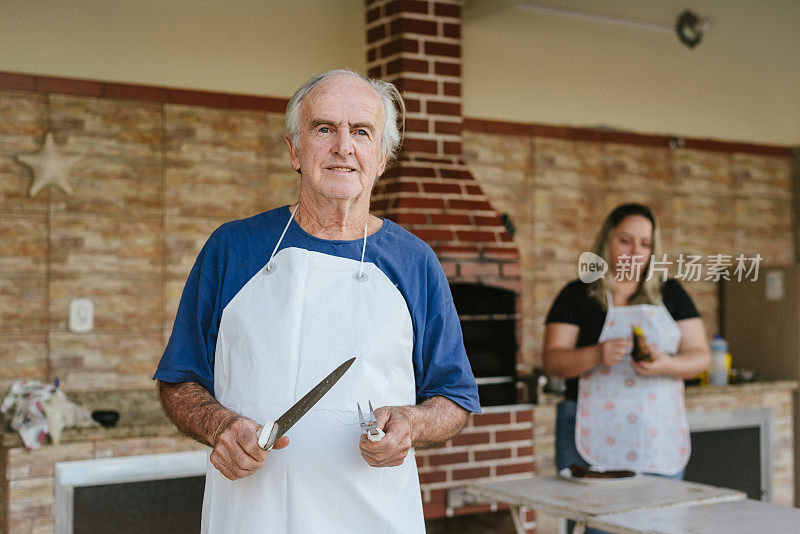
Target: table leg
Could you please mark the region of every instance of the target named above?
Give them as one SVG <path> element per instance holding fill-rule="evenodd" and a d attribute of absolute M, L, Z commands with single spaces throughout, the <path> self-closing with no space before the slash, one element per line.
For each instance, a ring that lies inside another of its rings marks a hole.
<path fill-rule="evenodd" d="M 517 534 L 526 534 L 526 531 L 522 523 L 520 516 L 520 507 L 516 506 L 510 506 L 509 509 L 515 529 Z"/>
<path fill-rule="evenodd" d="M 573 531 L 573 534 L 584 534 L 586 526 L 586 522 L 584 521 L 576 521 L 575 524 Z"/>

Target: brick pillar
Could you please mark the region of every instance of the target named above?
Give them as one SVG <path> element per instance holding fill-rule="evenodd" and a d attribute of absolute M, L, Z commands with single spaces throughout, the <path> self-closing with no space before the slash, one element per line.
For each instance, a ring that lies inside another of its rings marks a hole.
<path fill-rule="evenodd" d="M 409 153 L 424 154 L 442 161 L 458 163 L 461 157 L 461 132 L 462 128 L 461 105 L 461 47 L 460 40 L 461 8 L 459 0 L 422 1 L 367 0 L 367 46 L 368 72 L 370 76 L 390 81 L 403 91 L 408 109 L 404 150 Z"/>
<path fill-rule="evenodd" d="M 461 42 L 461 0 L 366 0 L 368 74 L 397 84 L 404 95 L 407 107 L 405 139 L 398 163 L 387 171 L 377 185 L 373 197 L 373 211 L 402 225 L 430 244 L 438 254 L 451 278 L 470 278 L 479 273 L 482 281 L 519 291 L 518 252 L 500 217 L 466 167 L 462 155 Z M 460 268 L 463 258 L 494 263 L 490 266 Z M 515 264 L 504 269 L 503 264 L 509 261 Z"/>
<path fill-rule="evenodd" d="M 428 243 L 436 253 L 450 281 L 497 286 L 519 293 L 521 289 L 519 253 L 500 216 L 465 165 L 462 152 L 461 42 L 461 0 L 366 0 L 368 75 L 394 83 L 403 92 L 407 108 L 405 139 L 397 164 L 386 171 L 373 192 L 373 212 L 397 222 Z M 462 487 L 472 482 L 500 477 L 526 477 L 533 473 L 532 424 L 525 416 L 531 413 L 510 409 L 508 413 L 495 412 L 473 418 L 470 427 L 478 425 L 473 433 L 468 430 L 438 448 L 419 452 L 417 456 L 426 518 L 490 511 L 490 506 L 449 509 L 446 495 L 448 489 Z M 532 512 L 523 513 L 522 521 L 528 525 L 533 521 Z"/>

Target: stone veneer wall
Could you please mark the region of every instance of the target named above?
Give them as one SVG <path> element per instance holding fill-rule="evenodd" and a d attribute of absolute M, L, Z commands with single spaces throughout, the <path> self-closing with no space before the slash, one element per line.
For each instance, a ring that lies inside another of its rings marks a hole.
<path fill-rule="evenodd" d="M 143 101 L 148 95 L 146 87 L 129 100 L 20 90 L 0 90 L 0 392 L 15 378 L 62 379 L 67 391 L 153 387 L 150 378 L 167 341 L 185 280 L 199 249 L 213 230 L 224 221 L 245 217 L 296 200 L 298 180 L 290 166 L 283 138 L 283 112 L 225 108 L 229 102 L 207 94 L 178 93 L 172 100 L 198 101 L 203 105 Z M 54 187 L 29 198 L 30 174 L 14 157 L 36 151 L 49 128 L 64 151 L 85 156 L 69 173 L 74 193 L 68 196 Z M 68 309 L 70 298 L 90 297 L 94 304 L 94 331 L 77 335 L 68 330 Z M 74 84 L 63 89 L 74 92 Z"/>
<path fill-rule="evenodd" d="M 522 282 L 522 303 L 521 359 L 531 365 L 539 365 L 545 317 L 554 298 L 567 282 L 577 278 L 577 261 L 581 252 L 589 250 L 605 216 L 619 203 L 634 201 L 651 205 L 661 223 L 664 251 L 672 261 L 681 253 L 701 255 L 722 254 L 752 256 L 760 252 L 763 265 L 795 262 L 792 232 L 792 160 L 790 150 L 772 150 L 710 142 L 687 142 L 685 148 L 669 149 L 669 139 L 571 129 L 466 120 L 463 136 L 464 156 L 472 173 L 497 210 L 509 214 L 517 230 L 514 240 L 521 254 Z M 710 281 L 684 283 L 702 315 L 710 336 L 719 329 L 717 283 Z"/>
<path fill-rule="evenodd" d="M 0 534 L 41 534 L 53 532 L 54 512 L 54 463 L 66 461 L 178 452 L 204 448 L 190 439 L 177 436 L 177 431 L 164 418 L 154 417 L 151 411 L 157 408 L 154 398 L 140 394 L 136 401 L 118 407 L 123 413 L 119 428 L 109 432 L 116 437 L 103 437 L 103 430 L 65 431 L 69 441 L 58 446 L 47 445 L 36 451 L 28 451 L 20 447 L 19 441 L 6 436 L 7 448 L 0 446 Z M 464 432 L 440 448 L 416 451 L 426 507 L 426 517 L 432 518 L 457 513 L 478 513 L 504 509 L 502 504 L 474 506 L 453 511 L 444 505 L 447 488 L 462 486 L 476 479 L 516 478 L 520 472 L 534 471 L 539 476 L 554 475 L 555 399 L 547 397 L 538 407 L 522 406 L 510 412 L 488 413 L 474 417 Z M 687 391 L 687 410 L 710 413 L 767 407 L 773 409 L 773 503 L 792 506 L 794 499 L 794 476 L 792 408 L 797 386 L 796 381 L 723 387 L 691 388 Z M 522 509 L 522 521 L 528 531 L 541 534 L 557 532 L 557 523 L 553 517 Z M 99 394 L 81 398 L 82 403 L 91 407 L 108 406 L 109 400 Z M 530 457 L 530 464 L 519 464 L 518 457 Z M 499 517 L 496 525 L 504 524 Z"/>
<path fill-rule="evenodd" d="M 95 84 L 67 80 L 61 86 L 0 89 L 0 388 L 16 378 L 64 379 L 65 389 L 76 391 L 152 388 L 150 377 L 169 334 L 183 283 L 200 246 L 217 225 L 295 200 L 297 179 L 290 167 L 282 139 L 282 112 L 242 97 L 142 88 L 130 95 L 107 83 L 99 94 Z M 557 290 L 574 275 L 577 255 L 589 246 L 600 220 L 613 205 L 631 199 L 652 203 L 665 223 L 666 252 L 718 253 L 759 252 L 771 263 L 792 261 L 790 157 L 780 149 L 732 150 L 730 145 L 677 149 L 643 145 L 641 136 L 611 141 L 604 131 L 593 141 L 577 130 L 506 125 L 467 120 L 464 138 L 465 160 L 496 210 L 510 214 L 518 230 L 514 240 L 522 253 L 523 359 L 530 365 L 537 361 L 544 314 Z M 552 417 L 547 407 L 536 407 L 531 418 L 524 410 L 476 416 L 464 433 L 438 449 L 420 452 L 419 463 L 427 516 L 478 511 L 486 507 L 448 510 L 444 501 L 446 490 L 476 479 L 523 476 L 527 472 L 546 473 L 552 467 Z M 85 155 L 70 173 L 74 191 L 70 197 L 54 188 L 28 198 L 29 173 L 13 156 L 34 152 L 49 128 L 66 151 Z M 11 449 L 0 461 L 7 474 L 28 473 L 0 486 L 0 503 L 45 499 L 51 473 L 15 470 L 28 457 Z M 67 330 L 68 299 L 87 296 L 95 302 L 95 332 L 75 335 Z M 712 331 L 716 326 L 716 292 L 714 283 L 688 284 Z M 179 444 L 144 441 L 126 450 L 167 450 Z M 9 512 L 36 527 L 24 505 Z M 529 528 L 547 521 L 527 511 L 524 519 Z M 91 447 L 75 445 L 82 456 L 99 454 Z"/>
<path fill-rule="evenodd" d="M 294 201 L 297 194 L 297 177 L 290 167 L 282 133 L 281 100 L 264 107 L 264 99 L 139 87 L 135 93 L 109 83 L 99 95 L 90 83 L 72 80 L 31 85 L 0 75 L 0 87 L 19 85 L 22 89 L 0 89 L 0 360 L 0 391 L 16 378 L 64 379 L 66 390 L 133 389 L 150 386 L 149 378 L 167 340 L 185 278 L 201 245 L 218 224 Z M 669 254 L 761 253 L 766 264 L 793 262 L 791 150 L 774 147 L 737 147 L 731 143 L 706 143 L 704 147 L 669 149 L 665 141 L 659 146 L 641 144 L 646 137 L 620 133 L 621 141 L 608 141 L 614 134 L 578 130 L 465 120 L 464 157 L 474 177 L 497 211 L 508 213 L 517 229 L 514 242 L 521 254 L 521 361 L 530 366 L 538 364 L 544 317 L 559 288 L 576 276 L 577 255 L 589 248 L 602 219 L 615 204 L 632 200 L 650 203 L 662 222 L 665 250 Z M 30 174 L 13 156 L 36 151 L 49 128 L 67 152 L 85 155 L 71 170 L 72 196 L 51 187 L 29 198 Z M 709 334 L 718 329 L 717 286 L 712 282 L 686 283 L 705 320 Z M 72 334 L 67 327 L 69 299 L 91 297 L 95 305 L 95 330 L 89 334 Z"/>

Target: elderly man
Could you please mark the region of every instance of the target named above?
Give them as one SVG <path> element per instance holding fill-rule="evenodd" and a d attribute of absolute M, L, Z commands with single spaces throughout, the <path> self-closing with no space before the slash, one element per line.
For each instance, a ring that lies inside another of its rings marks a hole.
<path fill-rule="evenodd" d="M 403 120 L 404 105 L 393 85 L 363 77 L 351 71 L 334 70 L 309 80 L 291 97 L 286 114 L 286 137 L 292 166 L 300 173 L 299 203 L 222 225 L 206 242 L 187 280 L 171 337 L 155 375 L 164 409 L 181 431 L 212 447 L 203 507 L 203 533 L 425 532 L 414 450 L 447 440 L 463 428 L 470 411 L 479 411 L 476 386 L 463 346 L 459 322 L 444 274 L 432 249 L 396 224 L 369 214 L 371 189 L 401 142 L 397 124 Z M 335 367 L 353 355 L 357 360 L 340 381 L 268 453 L 257 446 L 263 421 L 274 420 Z M 359 425 L 357 402 L 363 406 L 371 399 L 383 438 L 375 443 L 366 438 Z"/>

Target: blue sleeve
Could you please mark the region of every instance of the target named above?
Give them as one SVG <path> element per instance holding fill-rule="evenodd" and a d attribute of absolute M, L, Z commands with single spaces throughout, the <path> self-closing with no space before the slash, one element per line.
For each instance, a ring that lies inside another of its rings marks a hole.
<path fill-rule="evenodd" d="M 168 344 L 155 372 L 154 379 L 172 383 L 181 382 L 197 382 L 213 394 L 213 378 L 214 356 L 219 323 L 218 298 L 216 285 L 217 277 L 215 272 L 218 264 L 218 256 L 216 248 L 212 244 L 213 235 L 201 251 L 191 271 L 184 288 L 170 338 Z"/>
<path fill-rule="evenodd" d="M 416 341 L 422 343 L 421 352 L 422 365 L 417 380 L 417 403 L 437 395 L 445 396 L 469 412 L 480 413 L 480 405 L 476 382 L 464 346 L 460 322 L 446 277 L 435 255 L 431 252 L 427 260 L 426 304 L 424 318 L 424 325 L 420 325 L 421 335 Z"/>

